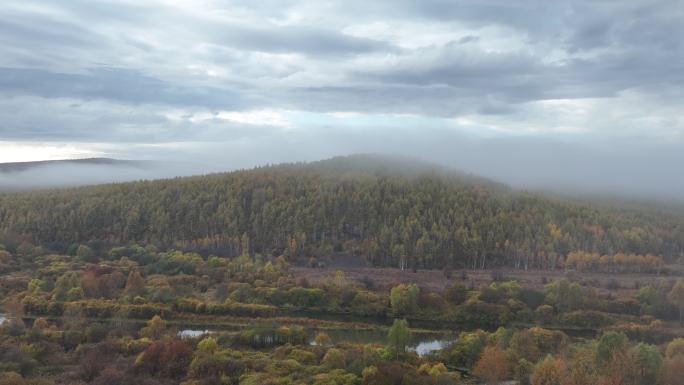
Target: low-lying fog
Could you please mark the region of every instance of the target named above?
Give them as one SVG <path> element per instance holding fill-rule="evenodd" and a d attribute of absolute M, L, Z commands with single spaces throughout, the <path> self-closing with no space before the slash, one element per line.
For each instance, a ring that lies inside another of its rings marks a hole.
<path fill-rule="evenodd" d="M 292 142 L 285 142 L 285 138 L 275 137 L 255 143 L 243 142 L 220 142 L 213 144 L 197 144 L 166 150 L 162 148 L 142 152 L 124 149 L 117 153 L 108 153 L 102 155 L 119 158 L 156 160 L 139 165 L 87 165 L 65 164 L 40 166 L 21 172 L 0 173 L 0 190 L 11 190 L 80 185 L 171 177 L 225 171 L 290 161 L 311 161 L 356 153 L 376 153 L 401 154 L 426 160 L 502 182 L 517 188 L 550 191 L 574 195 L 618 196 L 623 198 L 684 202 L 684 153 L 678 144 L 631 141 L 593 141 L 589 143 L 523 138 L 478 139 L 450 134 L 421 136 L 398 132 L 395 136 L 378 137 L 372 134 L 312 136 Z"/>

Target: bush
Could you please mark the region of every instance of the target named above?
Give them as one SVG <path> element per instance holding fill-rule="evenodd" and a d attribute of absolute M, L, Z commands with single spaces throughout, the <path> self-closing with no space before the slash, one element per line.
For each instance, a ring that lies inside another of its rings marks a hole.
<path fill-rule="evenodd" d="M 472 302 L 468 302 L 458 307 L 454 316 L 457 321 L 462 323 L 484 327 L 494 327 L 507 323 L 512 319 L 512 315 L 508 307 L 504 305 L 491 304 L 480 301 L 474 301 Z"/>
<path fill-rule="evenodd" d="M 346 367 L 346 360 L 344 352 L 338 349 L 330 348 L 326 353 L 321 363 L 323 366 L 329 370 L 334 369 L 342 369 Z"/>
<path fill-rule="evenodd" d="M 401 284 L 392 288 L 390 294 L 390 299 L 392 311 L 395 315 L 409 315 L 414 313 L 418 308 L 418 298 L 420 290 L 415 284 L 407 285 Z"/>
<path fill-rule="evenodd" d="M 621 286 L 617 279 L 613 278 L 611 278 L 606 284 L 606 289 L 612 290 L 616 290 L 621 288 Z"/>
<path fill-rule="evenodd" d="M 609 327 L 605 330 L 618 332 L 626 335 L 630 339 L 632 340 L 655 344 L 662 344 L 672 340 L 677 335 L 669 329 L 660 327 L 657 321 L 650 325 L 644 325 L 633 323 L 625 323 Z"/>
<path fill-rule="evenodd" d="M 249 346 L 255 348 L 262 348 L 288 344 L 299 345 L 303 345 L 307 343 L 307 332 L 301 327 L 282 327 L 274 328 L 264 327 L 262 328 L 254 328 L 245 330 L 233 336 L 233 343 L 240 345 Z"/>
<path fill-rule="evenodd" d="M 444 296 L 446 300 L 450 303 L 454 305 L 459 305 L 465 301 L 467 297 L 467 292 L 466 287 L 462 284 L 453 284 L 455 285 L 448 286 L 445 290 Z"/>
<path fill-rule="evenodd" d="M 545 297 L 544 293 L 534 289 L 525 287 L 523 287 L 518 290 L 516 297 L 519 300 L 531 309 L 535 309 L 544 303 Z"/>
<path fill-rule="evenodd" d="M 573 312 L 561 314 L 559 318 L 560 323 L 566 326 L 568 326 L 591 329 L 596 329 L 611 325 L 615 323 L 614 319 L 608 315 L 602 312 L 586 310 L 579 310 Z"/>
<path fill-rule="evenodd" d="M 383 315 L 385 312 L 387 307 L 386 302 L 386 298 L 381 297 L 374 292 L 359 290 L 356 293 L 350 305 L 350 309 L 353 313 L 366 316 L 374 315 L 375 316 Z"/>
<path fill-rule="evenodd" d="M 549 324 L 553 322 L 554 316 L 554 310 L 552 306 L 548 305 L 540 305 L 535 311 L 536 316 L 538 321 L 543 324 Z"/>
<path fill-rule="evenodd" d="M 152 375 L 158 375 L 171 378 L 180 378 L 184 376 L 192 360 L 193 351 L 184 341 L 174 340 L 162 341 L 156 342 L 146 348 L 144 352 L 139 355 L 135 363 L 136 368 Z"/>
<path fill-rule="evenodd" d="M 245 317 L 271 317 L 277 315 L 277 308 L 270 305 L 240 303 L 229 299 L 222 304 L 208 303 L 192 299 L 182 298 L 177 298 L 173 304 L 173 309 L 179 312 L 199 314 L 224 315 L 229 315 Z"/>
<path fill-rule="evenodd" d="M 321 306 L 325 304 L 325 294 L 322 289 L 314 288 L 310 288 L 308 289 L 300 287 L 293 287 L 287 292 L 288 301 L 291 305 L 304 308 L 311 307 L 316 307 Z"/>

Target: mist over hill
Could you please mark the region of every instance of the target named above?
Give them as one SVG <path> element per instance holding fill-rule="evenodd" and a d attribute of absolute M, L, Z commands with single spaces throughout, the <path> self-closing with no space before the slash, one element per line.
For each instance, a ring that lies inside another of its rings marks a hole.
<path fill-rule="evenodd" d="M 82 159 L 75 159 L 53 160 L 40 161 L 18 162 L 14 162 L 0 163 L 0 173 L 15 173 L 43 167 L 66 165 L 92 165 L 121 166 L 144 167 L 145 163 L 144 161 L 123 160 L 108 158 L 86 158 Z"/>
<path fill-rule="evenodd" d="M 684 248 L 684 217 L 674 212 L 634 210 L 601 206 L 537 194 L 517 191 L 488 180 L 408 158 L 371 155 L 356 155 L 309 163 L 291 163 L 210 175 L 0 195 L 0 231 L 6 244 L 15 244 L 22 238 L 55 250 L 63 250 L 75 243 L 86 243 L 95 248 L 137 243 L 233 256 L 245 253 L 271 255 L 286 254 L 295 259 L 313 256 L 327 258 L 335 254 L 354 255 L 378 266 L 427 267 L 459 266 L 486 267 L 502 265 L 550 268 L 571 252 L 653 254 L 672 261 L 683 256 Z"/>
<path fill-rule="evenodd" d="M 106 158 L 87 158 L 85 159 L 73 159 L 27 162 L 0 163 L 0 191 L 20 191 L 49 188 L 69 187 L 138 180 L 159 178 L 163 176 L 174 176 L 175 174 L 161 162 L 134 160 L 125 160 Z"/>

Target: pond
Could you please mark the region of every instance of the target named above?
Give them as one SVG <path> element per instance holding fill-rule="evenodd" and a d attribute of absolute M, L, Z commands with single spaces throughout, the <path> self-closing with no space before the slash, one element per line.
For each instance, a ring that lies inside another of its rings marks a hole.
<path fill-rule="evenodd" d="M 363 344 L 368 343 L 387 344 L 387 336 L 386 331 L 379 329 L 332 329 L 322 330 L 313 328 L 307 330 L 309 343 L 313 344 L 316 334 L 322 331 L 326 333 L 334 343 L 340 343 L 342 342 Z M 417 331 L 412 333 L 408 349 L 415 352 L 421 357 L 438 350 L 442 349 L 455 340 L 457 336 L 452 332 Z M 179 331 L 178 336 L 185 338 L 197 338 L 209 334 L 228 330 L 222 329 L 197 329 L 187 328 Z M 245 330 L 248 326 L 246 325 L 242 328 L 230 328 L 234 331 Z"/>
<path fill-rule="evenodd" d="M 207 329 L 202 330 L 192 329 L 183 329 L 178 332 L 178 336 L 182 338 L 196 338 L 204 335 L 213 333 L 213 332 Z"/>
<path fill-rule="evenodd" d="M 418 343 L 415 347 L 411 347 L 410 350 L 415 351 L 421 358 L 435 351 L 440 350 L 444 348 L 450 343 L 455 340 L 432 340 L 430 341 L 425 341 Z"/>

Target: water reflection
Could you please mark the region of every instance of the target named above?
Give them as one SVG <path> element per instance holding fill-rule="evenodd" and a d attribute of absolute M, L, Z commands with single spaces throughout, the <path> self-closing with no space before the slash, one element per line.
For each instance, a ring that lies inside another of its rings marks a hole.
<path fill-rule="evenodd" d="M 432 352 L 443 349 L 447 345 L 449 341 L 443 340 L 433 340 L 429 341 L 424 341 L 419 343 L 414 347 L 410 348 L 411 351 L 415 351 L 419 356 L 423 357 Z"/>
<path fill-rule="evenodd" d="M 189 329 L 185 329 L 178 332 L 178 336 L 182 338 L 196 338 L 204 335 L 214 333 L 208 329 L 202 330 Z"/>
<path fill-rule="evenodd" d="M 364 344 L 370 343 L 383 344 L 387 344 L 387 336 L 385 331 L 377 329 L 362 330 L 332 329 L 323 331 L 329 336 L 334 343 L 338 343 L 342 342 Z M 415 352 L 422 357 L 438 350 L 442 349 L 455 340 L 455 336 L 449 333 L 415 333 L 411 335 L 411 341 L 408 349 Z M 178 336 L 182 338 L 197 338 L 217 332 L 216 330 L 202 329 L 188 329 L 179 330 Z M 309 337 L 309 343 L 313 345 L 316 334 L 322 330 L 311 329 L 308 331 Z M 244 330 L 246 327 L 237 327 L 234 331 Z"/>

